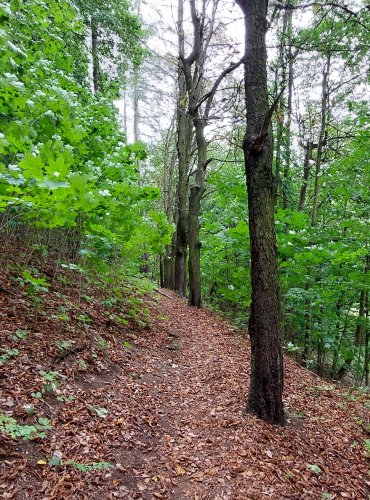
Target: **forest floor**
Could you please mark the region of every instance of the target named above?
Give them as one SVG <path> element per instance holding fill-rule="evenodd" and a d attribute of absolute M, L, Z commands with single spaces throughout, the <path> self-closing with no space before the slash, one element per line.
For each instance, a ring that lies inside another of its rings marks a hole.
<path fill-rule="evenodd" d="M 148 310 L 148 322 L 122 324 L 113 313 L 117 305 L 103 297 L 100 289 L 90 289 L 82 295 L 77 286 L 68 285 L 68 273 L 61 286 L 54 279 L 47 293 L 42 295 L 41 312 L 36 319 L 29 297 L 11 275 L 2 272 L 0 282 L 0 360 L 0 430 L 9 429 L 0 434 L 0 498 L 33 499 L 238 499 L 368 499 L 369 481 L 365 444 L 369 402 L 364 393 L 328 383 L 286 357 L 285 407 L 288 413 L 287 425 L 282 428 L 269 425 L 244 412 L 249 373 L 249 341 L 211 311 L 191 309 L 171 292 L 153 293 L 135 301 L 136 307 Z M 9 420 L 3 416 L 16 419 L 14 427 L 21 433 L 27 433 L 26 425 L 33 426 L 33 439 L 28 441 L 10 438 Z"/>

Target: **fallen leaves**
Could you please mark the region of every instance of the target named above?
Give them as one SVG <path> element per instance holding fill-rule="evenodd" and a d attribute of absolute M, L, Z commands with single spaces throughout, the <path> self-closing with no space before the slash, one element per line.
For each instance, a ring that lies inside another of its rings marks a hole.
<path fill-rule="evenodd" d="M 249 380 L 249 344 L 230 330 L 227 324 L 208 311 L 189 309 L 182 300 L 161 295 L 160 302 L 147 298 L 152 314 L 151 328 L 143 331 L 108 325 L 93 289 L 88 291 L 90 299 L 78 313 L 95 319 L 92 327 L 59 330 L 49 318 L 56 313 L 61 300 L 50 291 L 47 300 L 48 317 L 42 317 L 34 329 L 28 324 L 27 313 L 13 295 L 0 293 L 1 309 L 17 309 L 17 316 L 0 317 L 0 327 L 9 349 L 18 346 L 20 355 L 6 363 L 6 376 L 1 378 L 0 411 L 9 415 L 17 411 L 24 425 L 52 415 L 52 428 L 45 439 L 25 444 L 6 439 L 1 447 L 0 490 L 10 498 L 27 497 L 35 499 L 113 498 L 220 499 L 258 500 L 265 498 L 350 498 L 358 500 L 367 498 L 367 475 L 364 416 L 356 421 L 354 417 L 365 414 L 364 402 L 348 400 L 336 386 L 328 387 L 291 360 L 286 360 L 286 405 L 290 410 L 290 424 L 283 429 L 270 426 L 243 412 Z M 63 375 L 60 386 L 47 397 L 35 398 L 31 394 L 41 392 L 39 371 L 56 371 Z M 50 339 L 83 346 L 83 350 L 61 359 L 56 348 L 50 346 Z M 88 350 L 96 338 L 104 339 L 106 348 L 98 353 Z M 63 301 L 76 305 L 78 299 L 71 290 L 63 290 Z M 13 336 L 17 329 L 27 330 L 30 341 Z M 174 331 L 179 349 L 167 349 Z M 114 465 L 108 470 L 98 470 L 108 463 Z M 23 410 L 31 406 L 34 416 Z"/>

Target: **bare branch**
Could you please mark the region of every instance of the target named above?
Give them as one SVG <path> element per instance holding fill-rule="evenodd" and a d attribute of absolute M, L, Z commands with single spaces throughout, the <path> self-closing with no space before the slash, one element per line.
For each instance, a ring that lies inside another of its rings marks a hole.
<path fill-rule="evenodd" d="M 196 110 L 205 102 L 207 102 L 205 111 L 204 115 L 204 119 L 207 120 L 209 116 L 210 109 L 212 105 L 215 94 L 220 84 L 225 77 L 236 69 L 242 64 L 243 64 L 245 60 L 245 55 L 236 63 L 231 63 L 229 67 L 226 68 L 218 77 L 214 83 L 211 91 L 204 95 L 200 100 L 197 105 Z"/>

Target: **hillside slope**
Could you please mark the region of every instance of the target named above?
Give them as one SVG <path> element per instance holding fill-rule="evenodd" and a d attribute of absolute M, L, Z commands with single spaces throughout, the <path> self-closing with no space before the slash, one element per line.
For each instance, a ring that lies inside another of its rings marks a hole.
<path fill-rule="evenodd" d="M 289 414 L 287 426 L 283 428 L 269 426 L 243 411 L 249 376 L 249 342 L 210 311 L 191 309 L 168 290 L 137 297 L 132 288 L 105 290 L 95 286 L 81 289 L 67 269 L 54 280 L 50 275 L 48 292 L 38 292 L 41 302 L 37 307 L 26 283 L 14 282 L 14 275 L 2 273 L 0 287 L 0 330 L 1 334 L 0 375 L 0 497 L 23 499 L 109 499 L 113 498 L 224 499 L 344 498 L 365 499 L 369 488 L 365 443 L 369 403 L 364 394 L 329 384 L 286 358 L 285 405 Z"/>

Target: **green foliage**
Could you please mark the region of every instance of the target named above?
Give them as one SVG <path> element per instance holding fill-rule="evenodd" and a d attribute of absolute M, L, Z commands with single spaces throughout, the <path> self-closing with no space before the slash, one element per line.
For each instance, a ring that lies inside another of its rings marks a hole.
<path fill-rule="evenodd" d="M 314 464 L 307 464 L 307 467 L 313 472 L 318 475 L 322 474 L 323 471 L 322 470 L 318 465 Z"/>
<path fill-rule="evenodd" d="M 4 414 L 0 413 L 0 432 L 4 433 L 11 437 L 12 439 L 21 438 L 25 440 L 32 440 L 38 438 L 46 438 L 46 435 L 45 431 L 51 429 L 50 423 L 49 419 L 43 417 L 38 419 L 38 423 L 34 425 L 26 425 L 20 424 L 13 418 L 9 417 Z"/>
<path fill-rule="evenodd" d="M 44 277 L 38 277 L 32 276 L 29 271 L 24 271 L 22 274 L 22 278 L 18 279 L 23 286 L 26 286 L 26 290 L 28 295 L 33 296 L 43 292 L 47 292 L 49 285 Z"/>
<path fill-rule="evenodd" d="M 13 335 L 12 334 L 12 339 L 16 341 L 26 340 L 28 336 L 28 332 L 25 330 L 21 329 L 17 329 Z"/>
<path fill-rule="evenodd" d="M 75 469 L 81 472 L 100 471 L 104 470 L 108 470 L 114 466 L 109 462 L 95 462 L 91 464 L 85 464 L 73 461 L 74 460 L 67 460 L 69 461 L 65 461 L 66 465 L 70 465 Z"/>
<path fill-rule="evenodd" d="M 111 262 L 121 259 L 138 266 L 143 247 L 150 252 L 159 252 L 171 236 L 171 229 L 162 215 L 151 209 L 159 194 L 156 188 L 148 186 L 138 187 L 136 163 L 146 155 L 143 145 L 130 146 L 126 144 L 109 90 L 92 96 L 89 86 L 87 47 L 84 41 L 87 19 L 99 19 L 99 30 L 101 61 L 111 60 L 120 67 L 118 81 L 122 80 L 125 64 L 130 58 L 136 65 L 141 61 L 142 51 L 137 41 L 141 34 L 140 21 L 130 11 L 129 3 L 122 0 L 96 3 L 85 0 L 77 3 L 81 11 L 68 1 L 10 0 L 5 3 L 0 21 L 1 55 L 0 122 L 0 211 L 4 212 L 12 225 L 23 224 L 52 231 L 61 230 L 74 234 L 75 246 L 89 266 L 101 267 L 104 260 Z M 41 278 L 28 274 L 22 277 L 36 295 L 46 283 L 36 281 Z M 69 269 L 77 272 L 84 272 L 80 266 L 70 262 Z M 107 74 L 115 73 L 107 68 Z"/>
<path fill-rule="evenodd" d="M 100 408 L 89 405 L 89 409 L 91 413 L 95 414 L 100 418 L 105 419 L 108 415 L 109 411 L 105 408 L 101 407 Z"/>
<path fill-rule="evenodd" d="M 16 348 L 11 349 L 9 348 L 0 348 L 0 364 L 5 365 L 9 360 L 14 358 L 17 357 L 20 353 L 20 351 Z"/>
<path fill-rule="evenodd" d="M 56 342 L 56 345 L 59 351 L 61 357 L 65 357 L 68 352 L 68 351 L 72 345 L 72 344 L 70 341 L 66 340 L 61 340 Z"/>
<path fill-rule="evenodd" d="M 79 314 L 76 319 L 83 323 L 87 325 L 92 323 L 93 321 L 94 320 L 85 314 Z"/>
<path fill-rule="evenodd" d="M 280 280 L 284 314 L 284 348 L 311 368 L 335 378 L 350 374 L 358 384 L 363 379 L 365 356 L 365 334 L 370 324 L 364 313 L 360 317 L 360 296 L 370 292 L 369 260 L 369 246 L 370 236 L 368 220 L 370 170 L 368 142 L 369 132 L 369 106 L 362 101 L 349 101 L 347 112 L 338 126 L 348 138 L 340 143 L 340 154 L 328 152 L 320 179 L 320 202 L 318 222 L 312 226 L 309 200 L 312 195 L 312 180 L 308 188 L 306 210 L 298 210 L 292 206 L 283 209 L 279 202 L 276 211 L 276 225 L 280 271 Z M 210 195 L 204 198 L 201 224 L 203 293 L 206 302 L 229 316 L 240 326 L 246 326 L 251 298 L 250 277 L 249 233 L 246 215 L 247 199 L 241 158 L 239 163 L 227 163 L 220 169 L 215 165 L 211 167 L 208 182 Z M 290 184 L 290 197 L 298 205 L 299 193 L 302 182 L 302 163 L 297 163 L 292 170 Z"/>
<path fill-rule="evenodd" d="M 71 395 L 71 396 L 60 395 L 59 397 L 58 395 L 56 399 L 61 402 L 68 403 L 73 402 L 75 399 L 75 397 Z"/>
<path fill-rule="evenodd" d="M 249 261 L 249 229 L 246 220 L 246 212 L 247 198 L 244 174 L 242 166 L 242 158 L 235 158 L 235 163 L 228 163 L 221 169 L 216 165 L 214 171 L 210 171 L 208 182 L 209 190 L 214 192 L 213 197 L 205 198 L 202 219 L 202 272 L 204 283 L 205 300 L 219 309 L 225 314 L 229 314 L 239 326 L 245 325 L 251 300 Z"/>
<path fill-rule="evenodd" d="M 97 346 L 100 351 L 103 351 L 107 350 L 108 346 L 108 344 L 106 340 L 104 338 L 100 337 L 97 340 Z"/>
<path fill-rule="evenodd" d="M 368 456 L 370 456 L 370 440 L 368 439 L 366 439 L 364 444 L 365 450 Z"/>
<path fill-rule="evenodd" d="M 48 394 L 54 391 L 60 385 L 61 381 L 61 380 L 66 377 L 60 373 L 56 371 L 50 371 L 46 372 L 41 370 L 40 374 L 44 382 L 44 384 L 42 390 L 42 394 Z"/>
<path fill-rule="evenodd" d="M 141 63 L 145 52 L 140 42 L 145 35 L 141 27 L 141 22 L 138 16 L 133 13 L 131 2 L 124 0 L 77 0 L 76 4 L 79 8 L 85 24 L 96 32 L 97 38 L 95 52 L 93 53 L 94 63 L 97 67 L 99 90 L 113 95 L 117 96 L 125 81 L 125 76 L 130 63 L 135 67 Z"/>

